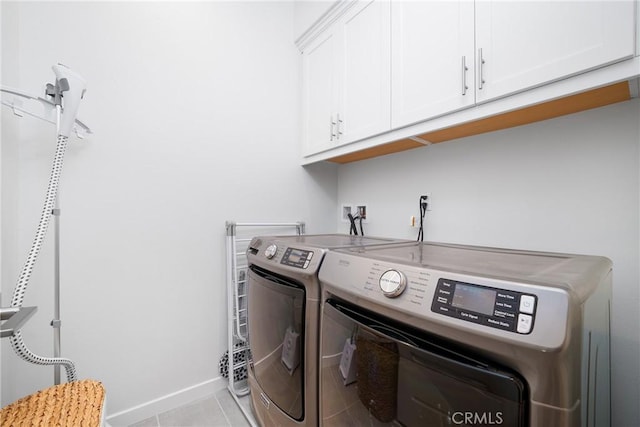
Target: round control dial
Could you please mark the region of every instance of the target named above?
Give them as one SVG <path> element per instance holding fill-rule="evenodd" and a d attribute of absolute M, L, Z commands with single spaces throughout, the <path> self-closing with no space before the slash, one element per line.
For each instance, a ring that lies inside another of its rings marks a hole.
<path fill-rule="evenodd" d="M 271 244 L 264 250 L 264 254 L 267 259 L 271 259 L 272 258 L 276 255 L 277 251 L 277 245 L 273 244 Z"/>
<path fill-rule="evenodd" d="M 397 270 L 392 269 L 384 272 L 381 276 L 379 280 L 379 285 L 381 289 L 386 297 L 393 298 L 399 296 L 404 290 L 406 286 L 407 280 L 405 275 L 401 272 Z"/>

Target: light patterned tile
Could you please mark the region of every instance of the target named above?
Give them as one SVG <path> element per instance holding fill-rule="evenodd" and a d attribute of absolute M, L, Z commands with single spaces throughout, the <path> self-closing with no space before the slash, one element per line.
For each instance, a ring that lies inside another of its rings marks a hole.
<path fill-rule="evenodd" d="M 224 389 L 217 392 L 215 396 L 219 403 L 231 426 L 236 427 L 250 427 L 250 423 L 247 421 L 242 412 L 228 390 Z"/>
<path fill-rule="evenodd" d="M 235 401 L 227 389 L 222 389 L 212 396 L 157 415 L 141 421 L 128 427 L 250 427 L 251 425 L 247 420 Z"/>
<path fill-rule="evenodd" d="M 159 423 L 160 427 L 229 427 L 229 424 L 222 410 L 215 397 L 210 397 L 178 408 L 158 415 Z"/>
<path fill-rule="evenodd" d="M 157 416 L 154 415 L 154 416 L 136 423 L 129 426 L 130 427 L 159 427 L 158 420 Z"/>

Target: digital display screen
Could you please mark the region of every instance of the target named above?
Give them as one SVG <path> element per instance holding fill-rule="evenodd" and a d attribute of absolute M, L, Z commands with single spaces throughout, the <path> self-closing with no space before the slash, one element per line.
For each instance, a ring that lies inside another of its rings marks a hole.
<path fill-rule="evenodd" d="M 288 256 L 288 260 L 293 263 L 297 263 L 304 262 L 306 259 L 308 252 L 296 249 L 291 249 Z"/>
<path fill-rule="evenodd" d="M 298 268 L 307 268 L 314 253 L 310 251 L 292 248 L 287 248 L 282 258 L 281 263 L 282 264 Z"/>
<path fill-rule="evenodd" d="M 488 315 L 493 315 L 497 291 L 459 283 L 457 283 L 455 289 L 451 305 L 458 308 Z"/>

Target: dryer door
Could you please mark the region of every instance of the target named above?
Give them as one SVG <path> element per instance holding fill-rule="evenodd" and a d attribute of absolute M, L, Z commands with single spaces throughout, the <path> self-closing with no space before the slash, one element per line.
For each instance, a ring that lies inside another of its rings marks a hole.
<path fill-rule="evenodd" d="M 249 346 L 252 361 L 250 365 L 254 375 L 264 394 L 284 412 L 293 419 L 300 420 L 304 419 L 304 347 L 305 291 L 301 284 L 252 265 L 249 270 L 248 305 Z"/>
<path fill-rule="evenodd" d="M 326 423 L 331 422 L 335 425 L 356 425 L 381 422 L 409 426 L 501 425 L 513 427 L 525 426 L 527 422 L 527 387 L 519 375 L 504 368 L 478 359 L 447 342 L 411 327 L 341 301 L 331 299 L 325 302 L 322 321 L 321 366 L 321 419 Z"/>

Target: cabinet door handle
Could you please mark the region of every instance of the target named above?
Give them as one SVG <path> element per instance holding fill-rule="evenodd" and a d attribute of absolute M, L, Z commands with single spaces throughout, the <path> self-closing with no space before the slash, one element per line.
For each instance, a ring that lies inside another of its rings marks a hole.
<path fill-rule="evenodd" d="M 330 141 L 333 141 L 336 137 L 336 133 L 334 132 L 334 128 L 337 123 L 334 121 L 333 116 L 332 114 L 330 117 Z"/>
<path fill-rule="evenodd" d="M 340 137 L 343 133 L 341 129 L 341 125 L 343 122 L 344 121 L 340 118 L 340 114 L 338 112 L 337 117 L 337 139 L 340 139 Z"/>
<path fill-rule="evenodd" d="M 466 76 L 468 69 L 466 65 L 466 56 L 462 56 L 462 96 L 466 95 L 466 90 L 467 92 L 468 87 L 466 83 Z"/>
<path fill-rule="evenodd" d="M 481 47 L 478 52 L 479 73 L 479 78 L 478 89 L 481 90 L 483 89 L 483 85 L 485 82 L 483 72 L 485 61 L 483 57 L 483 50 Z"/>

